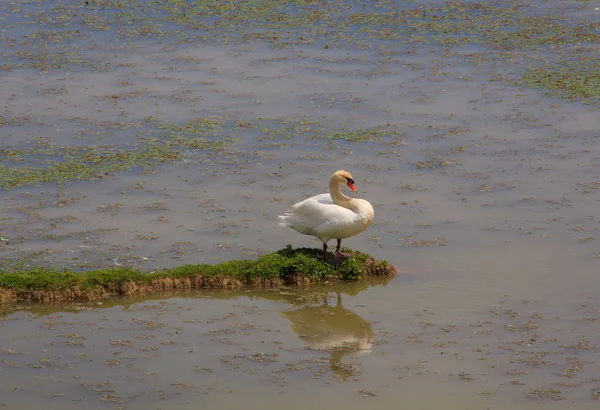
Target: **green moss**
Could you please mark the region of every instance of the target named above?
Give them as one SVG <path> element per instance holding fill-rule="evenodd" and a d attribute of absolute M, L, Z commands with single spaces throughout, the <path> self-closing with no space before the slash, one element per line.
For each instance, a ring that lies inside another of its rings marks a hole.
<path fill-rule="evenodd" d="M 76 273 L 68 272 L 60 272 L 41 268 L 37 268 L 30 271 L 24 272 L 17 272 L 2 274 L 0 277 L 0 286 L 4 288 L 15 289 L 51 289 L 55 290 L 62 289 L 74 286 L 81 278 Z"/>
<path fill-rule="evenodd" d="M 341 265 L 340 268 L 340 279 L 345 280 L 357 280 L 362 276 L 368 261 L 369 256 L 365 254 L 358 254 L 346 259 Z"/>
<path fill-rule="evenodd" d="M 328 275 L 332 275 L 336 273 L 335 268 L 319 259 L 317 255 L 317 250 L 305 248 L 295 249 L 288 247 L 275 253 L 262 256 L 257 261 L 256 265 L 250 268 L 247 272 L 248 278 L 259 277 L 279 277 L 286 278 L 297 273 L 301 273 L 312 279 L 319 281 L 324 279 Z"/>
<path fill-rule="evenodd" d="M 377 261 L 365 253 L 354 252 L 340 264 L 334 265 L 322 261 L 320 250 L 305 248 L 293 249 L 289 246 L 276 252 L 264 255 L 255 260 L 235 260 L 212 265 L 189 265 L 148 273 L 130 268 L 116 268 L 96 270 L 79 273 L 67 270 L 58 270 L 39 268 L 27 271 L 4 273 L 0 272 L 0 302 L 22 299 L 48 301 L 63 300 L 94 299 L 109 294 L 123 294 L 128 295 L 166 289 L 180 289 L 196 287 L 217 288 L 246 287 L 269 287 L 285 285 L 301 285 L 328 282 L 355 280 L 372 276 L 393 276 L 396 272 L 395 268 L 383 261 Z"/>
<path fill-rule="evenodd" d="M 247 260 L 235 260 L 223 262 L 215 265 L 186 265 L 167 270 L 159 273 L 160 277 L 167 276 L 173 278 L 183 278 L 192 276 L 202 272 L 206 275 L 211 276 L 217 276 L 219 275 L 231 277 L 242 278 L 246 270 L 251 266 L 255 265 L 255 261 Z M 148 274 L 142 274 L 148 276 Z"/>

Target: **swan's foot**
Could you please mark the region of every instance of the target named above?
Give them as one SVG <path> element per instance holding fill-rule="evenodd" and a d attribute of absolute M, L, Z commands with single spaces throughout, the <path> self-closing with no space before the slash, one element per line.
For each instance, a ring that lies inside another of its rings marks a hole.
<path fill-rule="evenodd" d="M 341 252 L 341 239 L 337 239 L 337 243 L 335 255 L 339 257 L 348 257 L 352 255 L 350 254 Z"/>
<path fill-rule="evenodd" d="M 335 265 L 339 264 L 344 261 L 347 257 L 352 256 L 352 253 L 345 253 L 341 251 L 341 239 L 338 239 L 336 249 L 335 248 L 334 258 L 331 260 L 328 259 L 328 255 L 327 251 L 328 247 L 327 244 L 323 243 L 323 261 L 331 263 Z"/>

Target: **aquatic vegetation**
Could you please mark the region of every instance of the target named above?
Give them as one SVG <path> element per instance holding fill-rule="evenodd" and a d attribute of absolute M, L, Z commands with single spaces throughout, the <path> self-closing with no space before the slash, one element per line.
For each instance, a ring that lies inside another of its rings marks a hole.
<path fill-rule="evenodd" d="M 390 138 L 402 135 L 400 131 L 386 127 L 377 127 L 370 129 L 362 129 L 351 131 L 341 132 L 337 132 L 327 135 L 327 139 L 342 140 L 350 142 L 370 142 L 377 141 L 385 137 Z"/>
<path fill-rule="evenodd" d="M 213 118 L 195 118 L 183 124 L 160 124 L 141 129 L 140 124 L 96 124 L 99 132 L 115 128 L 122 129 L 138 129 L 136 146 L 116 146 L 111 145 L 99 146 L 57 146 L 50 140 L 38 138 L 30 142 L 29 147 L 20 150 L 10 147 L 0 147 L 0 154 L 5 156 L 5 165 L 0 165 L 0 188 L 8 190 L 18 187 L 36 185 L 47 182 L 61 184 L 77 181 L 93 180 L 112 177 L 116 173 L 137 169 L 147 172 L 162 164 L 175 162 L 182 160 L 182 150 L 189 156 L 214 152 L 224 156 L 227 150 L 235 144 L 234 139 L 212 136 L 221 123 Z"/>
<path fill-rule="evenodd" d="M 553 67 L 573 58 L 573 77 L 589 72 L 586 67 L 578 68 L 579 53 L 588 46 L 593 64 L 597 64 L 598 56 L 593 47 L 600 41 L 600 22 L 587 20 L 573 21 L 561 10 L 540 9 L 534 4 L 517 0 L 494 2 L 446 2 L 431 4 L 408 2 L 384 2 L 375 6 L 368 2 L 355 2 L 349 5 L 338 2 L 314 2 L 279 0 L 260 0 L 249 2 L 202 0 L 187 2 L 172 0 L 159 2 L 119 0 L 110 2 L 97 0 L 84 3 L 41 1 L 19 5 L 8 3 L 0 8 L 5 15 L 18 14 L 21 18 L 6 25 L 4 36 L 13 43 L 28 47 L 5 53 L 6 62 L 0 69 L 10 71 L 21 68 L 30 68 L 44 71 L 62 69 L 106 70 L 108 63 L 86 52 L 87 36 L 101 36 L 106 42 L 156 39 L 177 44 L 194 44 L 221 41 L 228 43 L 243 43 L 258 40 L 277 48 L 312 45 L 324 48 L 392 50 L 401 44 L 419 48 L 429 45 L 447 46 L 446 53 L 462 58 L 459 53 L 452 54 L 452 47 L 484 46 L 499 52 L 517 52 L 529 67 L 552 76 Z M 22 27 L 34 24 L 39 27 L 35 32 L 24 31 Z M 381 68 L 379 75 L 386 74 L 388 68 Z M 517 74 L 506 81 L 519 80 Z M 590 98 L 575 93 L 576 98 Z M 594 100 L 598 102 L 598 93 L 594 92 Z M 544 87 L 550 83 L 538 83 Z"/>
<path fill-rule="evenodd" d="M 592 103 L 596 101 L 600 98 L 600 77 L 598 74 L 600 71 L 600 59 L 587 57 L 582 57 L 577 59 L 562 59 L 554 63 L 547 64 L 543 67 L 532 66 L 521 76 L 520 81 L 523 84 L 532 87 L 550 90 L 551 94 L 574 101 L 580 100 L 585 103 Z"/>
<path fill-rule="evenodd" d="M 586 20 L 572 21 L 560 10 L 539 10 L 535 6 L 516 0 L 492 3 L 474 2 L 445 2 L 440 4 L 384 3 L 375 7 L 364 1 L 349 6 L 336 2 L 277 1 L 227 2 L 204 0 L 185 2 L 174 0 L 159 2 L 121 0 L 57 3 L 42 0 L 34 3 L 0 5 L 0 12 L 10 17 L 5 22 L 1 49 L 5 63 L 0 68 L 6 71 L 33 69 L 42 72 L 66 70 L 73 72 L 109 71 L 115 68 L 105 57 L 111 50 L 101 45 L 125 41 L 134 46 L 136 40 L 158 39 L 166 47 L 222 41 L 229 43 L 245 43 L 258 40 L 277 48 L 292 48 L 309 44 L 324 50 L 371 50 L 390 58 L 372 70 L 350 73 L 368 79 L 406 68 L 411 64 L 398 57 L 444 46 L 444 58 L 488 68 L 489 79 L 544 90 L 572 101 L 596 104 L 600 101 L 600 60 L 595 46 L 600 40 L 600 22 Z M 239 141 L 229 136 L 230 131 L 242 128 L 250 132 L 263 132 L 263 139 L 290 139 L 296 135 L 366 144 L 403 134 L 389 125 L 364 129 L 343 129 L 320 126 L 314 118 L 291 119 L 275 123 L 253 118 L 223 118 L 206 115 L 183 123 L 162 123 L 151 118 L 144 124 L 98 124 L 94 132 L 131 128 L 139 133 L 137 146 L 101 147 L 32 147 L 27 151 L 1 146 L 0 188 L 5 189 L 49 183 L 61 183 L 109 178 L 118 173 L 136 169 L 149 172 L 159 165 L 182 160 L 182 150 L 194 150 L 193 155 L 216 153 L 223 155 Z M 145 96 L 145 89 L 107 95 L 102 98 L 121 103 Z M 12 117 L 6 114 L 0 115 L 0 127 L 15 127 L 36 121 L 27 117 Z M 511 72 L 496 73 L 492 67 L 507 58 L 513 62 Z M 43 94 L 68 95 L 69 88 L 52 86 L 38 91 Z M 438 168 L 449 164 L 438 161 L 427 161 L 416 168 Z M 326 105 L 337 96 L 318 96 L 315 102 Z M 344 61 L 325 55 L 317 58 L 327 61 Z M 358 100 L 351 96 L 344 102 L 354 105 Z M 185 100 L 185 95 L 174 94 L 169 98 Z M 133 86 L 133 77 L 120 85 Z M 89 38 L 94 38 L 94 48 L 88 48 Z M 467 52 L 457 50 L 467 46 L 475 49 Z M 407 50 L 400 50 L 399 44 L 408 45 Z M 23 29 L 35 24 L 35 31 Z M 444 65 L 431 68 L 435 73 Z M 75 133 L 93 132 L 79 129 Z M 191 62 L 180 57 L 182 64 Z M 211 84 L 211 78 L 202 83 Z"/>
<path fill-rule="evenodd" d="M 366 254 L 346 249 L 351 255 L 338 265 L 328 264 L 319 259 L 320 250 L 307 248 L 294 249 L 289 246 L 276 252 L 264 255 L 255 260 L 232 260 L 213 265 L 186 265 L 175 268 L 148 273 L 130 268 L 118 268 L 94 270 L 80 273 L 67 270 L 46 269 L 41 267 L 27 271 L 0 273 L 0 303 L 19 300 L 54 301 L 91 300 L 111 295 L 128 295 L 143 294 L 155 291 L 196 288 L 228 288 L 251 287 L 271 288 L 286 285 L 295 285 L 299 286 L 319 283 L 352 280 L 374 276 L 392 276 L 396 274 L 396 269 L 385 261 L 379 261 Z"/>
<path fill-rule="evenodd" d="M 241 140 L 228 136 L 236 130 L 243 129 L 245 133 L 259 130 L 265 136 L 260 139 L 291 139 L 299 134 L 308 134 L 317 139 L 339 140 L 358 143 L 385 139 L 394 140 L 401 133 L 390 127 L 375 127 L 352 131 L 343 128 L 322 126 L 317 122 L 301 120 L 273 121 L 264 119 L 254 122 L 233 122 L 226 117 L 210 116 L 194 118 L 183 123 L 168 123 L 150 119 L 144 125 L 137 123 L 93 123 L 93 129 L 79 130 L 76 134 L 101 133 L 116 129 L 136 131 L 136 144 L 113 145 L 59 146 L 52 141 L 42 138 L 33 139 L 27 148 L 21 149 L 8 146 L 0 147 L 0 155 L 5 156 L 0 167 L 0 189 L 9 190 L 20 187 L 38 185 L 42 183 L 66 184 L 73 182 L 113 178 L 120 173 L 136 170 L 147 173 L 162 165 L 214 156 L 220 159 L 239 157 L 236 147 Z"/>
<path fill-rule="evenodd" d="M 419 161 L 414 164 L 415 169 L 425 169 L 423 168 L 432 169 L 438 169 L 453 166 L 457 164 L 455 160 L 449 159 L 444 158 L 437 155 L 431 155 L 432 160 L 424 161 Z"/>

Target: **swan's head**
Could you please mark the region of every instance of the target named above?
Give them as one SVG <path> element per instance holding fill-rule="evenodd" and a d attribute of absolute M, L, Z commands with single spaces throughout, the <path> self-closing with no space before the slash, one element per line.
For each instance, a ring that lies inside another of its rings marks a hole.
<path fill-rule="evenodd" d="M 354 185 L 354 181 L 351 174 L 349 172 L 342 170 L 338 170 L 332 175 L 332 179 L 336 181 L 341 185 L 343 184 L 348 186 L 353 192 L 357 192 L 357 191 Z"/>

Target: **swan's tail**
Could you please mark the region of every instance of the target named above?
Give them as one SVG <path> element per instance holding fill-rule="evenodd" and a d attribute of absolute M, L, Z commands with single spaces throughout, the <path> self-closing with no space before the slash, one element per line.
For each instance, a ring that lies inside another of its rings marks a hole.
<path fill-rule="evenodd" d="M 278 218 L 280 221 L 278 224 L 279 226 L 284 227 L 288 227 L 290 226 L 288 222 L 287 223 L 288 217 L 288 215 L 279 215 Z"/>
<path fill-rule="evenodd" d="M 303 234 L 309 235 L 313 235 L 313 229 L 309 220 L 304 217 L 296 215 L 290 214 L 283 215 L 279 215 L 278 217 L 280 221 L 277 225 L 284 227 L 288 227 L 293 229 Z"/>

